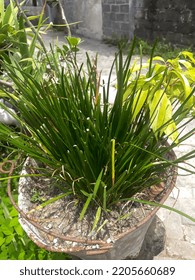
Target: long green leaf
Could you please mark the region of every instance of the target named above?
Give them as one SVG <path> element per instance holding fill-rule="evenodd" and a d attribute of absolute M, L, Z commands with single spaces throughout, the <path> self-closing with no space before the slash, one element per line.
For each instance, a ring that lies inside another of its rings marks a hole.
<path fill-rule="evenodd" d="M 67 196 L 71 194 L 71 192 L 66 192 L 68 193 L 64 193 L 54 197 L 40 204 L 34 208 L 29 211 L 28 214 L 29 214 L 46 206 L 58 200 Z"/>
<path fill-rule="evenodd" d="M 101 184 L 102 174 L 103 176 L 103 170 L 102 170 L 99 175 L 95 184 L 94 190 L 93 193 L 93 198 L 96 199 L 96 196 L 99 188 Z"/>
<path fill-rule="evenodd" d="M 1 22 L 4 17 L 4 1 L 0 1 L 0 10 Z"/>
<path fill-rule="evenodd" d="M 95 229 L 96 228 L 101 216 L 101 209 L 103 209 L 99 206 L 96 212 L 95 218 L 93 224 L 92 229 L 92 233 Z"/>
<path fill-rule="evenodd" d="M 195 223 L 195 218 L 179 210 L 169 206 L 159 203 L 150 201 L 142 200 L 134 198 L 129 198 L 131 199 L 126 199 L 124 200 L 128 200 L 136 202 L 145 204 L 157 207 L 163 208 L 174 212 L 190 220 Z"/>
<path fill-rule="evenodd" d="M 88 208 L 91 201 L 92 201 L 93 195 L 94 194 L 90 194 L 87 199 L 84 205 L 80 214 L 80 215 L 79 219 L 82 220 Z"/>

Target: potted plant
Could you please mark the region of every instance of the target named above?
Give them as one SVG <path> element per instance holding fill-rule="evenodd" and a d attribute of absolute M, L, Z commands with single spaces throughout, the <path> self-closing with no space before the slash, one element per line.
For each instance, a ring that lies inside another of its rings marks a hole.
<path fill-rule="evenodd" d="M 172 150 L 194 133 L 194 129 L 184 135 L 179 132 L 193 119 L 194 109 L 193 83 L 194 63 L 193 54 L 183 53 L 184 58 L 176 57 L 177 65 L 170 61 L 159 63 L 160 57 L 154 59 L 152 54 L 147 65 L 131 63 L 135 42 L 127 55 L 123 56 L 123 47 L 119 48 L 114 61 L 107 81 L 102 81 L 97 68 L 97 59 L 92 59 L 86 54 L 86 65 L 78 65 L 76 56 L 80 39 L 67 36 L 67 45 L 51 47 L 46 53 L 43 47 L 39 60 L 34 65 L 33 71 L 29 72 L 23 65 L 12 60 L 12 55 L 8 57 L 4 54 L 4 68 L 13 85 L 14 93 L 4 90 L 10 102 L 18 111 L 17 115 L 5 108 L 19 123 L 18 130 L 0 123 L 0 139 L 8 143 L 26 158 L 19 183 L 19 206 L 11 199 L 20 214 L 20 221 L 24 228 L 35 243 L 49 250 L 64 252 L 86 259 L 122 259 L 128 256 L 135 257 L 139 252 L 145 235 L 154 215 L 159 207 L 169 207 L 162 205 L 175 185 L 178 164 L 194 156 L 195 150 L 177 159 Z M 116 78 L 116 94 L 113 105 L 109 102 L 113 78 Z M 9 173 L 8 190 L 11 196 L 11 176 L 14 169 L 12 161 Z M 6 172 L 3 163 L 0 167 L 2 172 Z M 147 67 L 147 72 L 143 73 L 143 67 Z M 113 69 L 117 75 L 113 77 Z"/>

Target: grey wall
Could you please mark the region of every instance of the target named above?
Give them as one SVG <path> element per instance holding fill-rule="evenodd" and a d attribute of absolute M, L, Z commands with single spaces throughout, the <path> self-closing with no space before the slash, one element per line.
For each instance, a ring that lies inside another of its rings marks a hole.
<path fill-rule="evenodd" d="M 73 18 L 77 15 L 74 15 L 74 0 L 62 0 L 62 3 L 65 10 L 65 13 L 69 23 L 75 22 L 74 21 L 75 19 Z"/>
<path fill-rule="evenodd" d="M 135 34 L 139 37 L 152 40 L 156 37 L 165 38 L 169 42 L 176 44 L 185 45 L 195 45 L 195 0 L 137 0 L 135 6 L 136 13 L 135 14 Z"/>
<path fill-rule="evenodd" d="M 74 26 L 74 29 L 78 35 L 82 34 L 86 36 L 99 39 L 104 38 L 121 38 L 125 37 L 130 39 L 135 35 L 138 37 L 145 39 L 152 40 L 157 37 L 163 38 L 172 43 L 176 43 L 182 45 L 195 45 L 195 0 L 63 0 L 65 10 L 68 21 L 71 22 L 81 21 L 82 22 Z"/>
<path fill-rule="evenodd" d="M 129 0 L 102 0 L 103 21 L 103 33 L 104 37 L 131 37 L 132 31 L 130 24 L 130 9 Z"/>
<path fill-rule="evenodd" d="M 72 26 L 72 29 L 78 34 L 84 35 L 87 37 L 89 37 L 97 39 L 101 39 L 103 35 L 102 24 L 102 1 L 100 0 L 63 0 L 66 16 L 69 22 L 69 23 L 80 22 Z"/>

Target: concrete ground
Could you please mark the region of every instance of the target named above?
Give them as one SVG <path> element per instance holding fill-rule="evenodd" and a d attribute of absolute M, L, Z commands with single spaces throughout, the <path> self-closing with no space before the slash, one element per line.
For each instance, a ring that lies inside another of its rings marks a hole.
<path fill-rule="evenodd" d="M 194 260 L 195 258 L 195 223 L 188 219 L 176 213 L 163 209 L 159 209 L 158 215 L 165 225 L 166 233 L 166 243 L 164 251 L 154 258 L 157 260 L 169 259 L 173 260 L 175 259 Z M 186 176 L 186 172 L 180 169 L 178 178 L 176 183 L 176 187 L 168 199 L 165 204 L 171 206 L 195 218 L 195 174 Z M 104 77 L 108 76 L 109 70 L 113 61 L 116 48 L 108 45 L 102 42 L 86 38 L 82 38 L 83 42 L 80 46 L 80 51 L 78 54 L 78 59 L 81 63 L 85 61 L 85 54 L 87 51 L 89 55 L 93 57 L 98 53 L 98 70 L 102 72 L 102 76 Z M 175 151 L 178 156 L 195 149 L 195 134 L 179 147 Z M 65 42 L 64 35 L 63 33 L 50 32 L 44 37 L 48 43 L 52 43 L 58 35 L 59 44 Z M 188 130 L 195 127 L 195 121 L 192 121 L 185 129 Z M 188 161 L 193 166 L 195 166 L 195 158 Z M 182 166 L 186 167 L 186 163 Z"/>

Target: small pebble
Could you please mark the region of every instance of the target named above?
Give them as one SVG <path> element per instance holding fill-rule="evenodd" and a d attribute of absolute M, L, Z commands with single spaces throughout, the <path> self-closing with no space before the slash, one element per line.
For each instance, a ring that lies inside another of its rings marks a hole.
<path fill-rule="evenodd" d="M 58 239 L 56 237 L 53 241 L 54 244 L 57 244 L 58 243 Z"/>
<path fill-rule="evenodd" d="M 53 225 L 51 223 L 47 225 L 48 230 L 49 229 L 52 229 Z"/>

